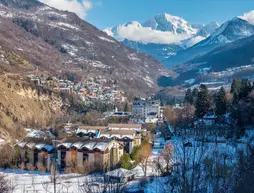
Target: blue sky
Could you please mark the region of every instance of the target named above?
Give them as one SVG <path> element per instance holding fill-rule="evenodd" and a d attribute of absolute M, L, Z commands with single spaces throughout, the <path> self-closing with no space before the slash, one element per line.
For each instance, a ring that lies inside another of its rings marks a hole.
<path fill-rule="evenodd" d="M 220 24 L 227 20 L 244 13 L 250 11 L 254 9 L 254 0 L 99 0 L 101 1 L 92 0 L 93 8 L 89 10 L 86 16 L 85 20 L 99 28 L 102 29 L 106 27 L 110 27 L 115 26 L 122 23 L 135 20 L 141 22 L 146 20 L 159 13 L 165 12 L 174 15 L 179 16 L 183 18 L 191 23 L 202 23 L 206 24 L 212 21 L 216 21 Z"/>

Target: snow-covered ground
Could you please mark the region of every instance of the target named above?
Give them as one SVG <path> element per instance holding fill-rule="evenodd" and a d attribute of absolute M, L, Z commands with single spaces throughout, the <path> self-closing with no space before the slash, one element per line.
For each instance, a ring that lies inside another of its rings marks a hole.
<path fill-rule="evenodd" d="M 52 182 L 53 176 L 48 173 L 31 172 L 18 170 L 10 170 L 4 171 L 2 170 L 1 174 L 5 175 L 11 186 L 15 187 L 13 193 L 44 193 L 46 192 L 53 193 L 54 187 Z M 84 192 L 83 190 L 88 186 L 92 188 L 93 192 L 99 192 L 103 185 L 103 176 L 100 174 L 96 174 L 85 176 L 78 174 L 60 174 L 56 176 L 56 188 L 57 192 L 62 193 L 75 193 Z"/>

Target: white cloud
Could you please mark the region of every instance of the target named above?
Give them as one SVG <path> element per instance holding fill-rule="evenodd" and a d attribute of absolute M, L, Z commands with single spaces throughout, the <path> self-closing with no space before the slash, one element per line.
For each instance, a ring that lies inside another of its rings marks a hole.
<path fill-rule="evenodd" d="M 205 37 L 199 36 L 195 36 L 193 37 L 192 37 L 188 39 L 182 41 L 180 45 L 184 47 L 190 47 L 201 41 L 205 39 Z"/>
<path fill-rule="evenodd" d="M 178 43 L 182 40 L 189 38 L 191 36 L 188 34 L 174 34 L 171 32 L 167 32 L 156 30 L 154 30 L 149 27 L 143 27 L 139 25 L 135 24 L 133 25 L 128 25 L 126 26 L 122 25 L 118 27 L 118 31 L 117 38 L 120 39 L 126 39 L 134 41 L 136 41 L 144 43 L 152 43 L 167 44 Z M 107 29 L 105 32 L 107 33 Z M 108 34 L 111 35 L 113 34 Z"/>
<path fill-rule="evenodd" d="M 247 21 L 251 24 L 254 24 L 254 10 L 251 11 L 246 13 L 242 16 L 240 16 L 238 17 Z"/>
<path fill-rule="evenodd" d="M 89 0 L 83 0 L 80 2 L 77 0 L 38 0 L 50 6 L 61 10 L 65 10 L 76 13 L 80 18 L 84 19 L 86 16 L 89 10 L 92 9 L 93 5 L 91 1 Z"/>
<path fill-rule="evenodd" d="M 112 28 L 107 28 L 103 30 L 106 34 L 107 32 L 107 36 L 108 34 L 109 36 L 114 37 L 114 33 L 112 32 Z"/>

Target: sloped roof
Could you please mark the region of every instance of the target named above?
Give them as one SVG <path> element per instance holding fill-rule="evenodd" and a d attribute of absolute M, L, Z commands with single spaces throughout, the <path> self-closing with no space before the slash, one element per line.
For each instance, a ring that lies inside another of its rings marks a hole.
<path fill-rule="evenodd" d="M 99 137 L 111 137 L 109 138 L 113 137 L 122 138 L 126 137 L 130 138 L 134 138 L 134 137 L 136 133 L 136 131 L 134 130 L 101 130 Z"/>
<path fill-rule="evenodd" d="M 70 146 L 72 147 L 76 147 L 77 149 L 81 149 L 84 144 L 84 142 L 77 142 L 75 143 L 74 143 Z"/>
<path fill-rule="evenodd" d="M 124 128 L 140 128 L 143 126 L 139 124 L 109 124 L 108 127 Z"/>
<path fill-rule="evenodd" d="M 107 128 L 107 126 L 92 126 L 82 125 L 84 126 L 79 126 L 78 129 L 81 130 L 98 130 Z"/>

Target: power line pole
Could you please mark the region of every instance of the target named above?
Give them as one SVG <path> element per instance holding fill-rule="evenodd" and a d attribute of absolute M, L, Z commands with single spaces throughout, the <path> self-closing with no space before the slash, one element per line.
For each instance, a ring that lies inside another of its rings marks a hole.
<path fill-rule="evenodd" d="M 56 160 L 57 153 L 56 146 L 56 131 L 54 128 L 54 134 L 53 149 L 53 179 L 54 189 L 54 193 L 56 193 L 56 170 L 57 172 L 56 167 L 57 167 Z"/>

